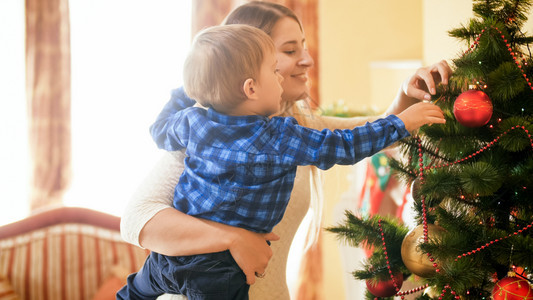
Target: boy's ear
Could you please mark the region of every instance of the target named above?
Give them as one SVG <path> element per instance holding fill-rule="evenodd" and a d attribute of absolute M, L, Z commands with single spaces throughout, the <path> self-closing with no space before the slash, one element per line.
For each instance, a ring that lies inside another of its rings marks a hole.
<path fill-rule="evenodd" d="M 243 90 L 245 94 L 248 99 L 255 99 L 257 98 L 257 94 L 255 90 L 255 80 L 251 78 L 247 78 L 249 79 L 246 79 L 243 85 Z"/>

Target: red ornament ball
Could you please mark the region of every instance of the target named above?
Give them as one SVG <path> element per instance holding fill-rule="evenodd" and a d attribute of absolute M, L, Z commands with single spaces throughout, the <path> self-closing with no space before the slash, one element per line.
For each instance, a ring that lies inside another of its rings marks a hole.
<path fill-rule="evenodd" d="M 458 96 L 454 103 L 454 107 L 453 112 L 458 122 L 464 126 L 469 127 L 479 127 L 488 123 L 493 113 L 493 106 L 489 97 L 483 92 L 479 90 L 469 90 L 464 92 Z"/>
<path fill-rule="evenodd" d="M 493 300 L 533 300 L 533 290 L 529 284 L 527 280 L 521 278 L 516 276 L 509 276 L 503 278 L 495 284 L 492 294 Z"/>
<path fill-rule="evenodd" d="M 377 297 L 390 297 L 394 296 L 397 292 L 392 279 L 387 280 L 385 281 L 381 281 L 376 283 L 374 280 L 368 279 L 366 283 L 368 291 L 373 295 Z M 394 281 L 400 290 L 403 283 L 403 275 L 400 271 L 394 274 Z"/>

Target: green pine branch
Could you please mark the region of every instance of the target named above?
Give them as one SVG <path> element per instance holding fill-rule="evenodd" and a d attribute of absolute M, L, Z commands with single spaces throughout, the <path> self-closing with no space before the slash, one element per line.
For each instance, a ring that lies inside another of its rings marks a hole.
<path fill-rule="evenodd" d="M 524 268 L 530 275 L 533 269 L 533 228 L 526 227 L 533 222 L 533 83 L 533 60 L 529 44 L 533 41 L 521 28 L 525 23 L 533 0 L 475 0 L 473 6 L 474 18 L 455 29 L 449 31 L 450 36 L 464 41 L 466 46 L 453 61 L 454 72 L 447 86 L 438 86 L 432 101 L 442 108 L 447 123 L 421 127 L 416 134 L 419 139 L 412 137 L 399 142 L 400 158 L 389 163 L 396 176 L 407 185 L 413 184 L 414 213 L 417 224 L 425 222 L 443 227 L 446 231 L 437 238 L 433 238 L 419 246 L 422 252 L 432 254 L 440 270 L 434 277 L 422 279 L 438 294 L 448 285 L 464 299 L 476 299 L 489 298 L 494 284 L 494 277 L 503 278 L 513 265 Z M 377 216 L 363 219 L 347 212 L 345 222 L 327 229 L 348 245 L 372 248 L 374 252 L 353 275 L 356 279 L 379 281 L 390 279 L 378 221 L 381 218 L 391 269 L 410 275 L 401 259 L 401 244 L 408 230 L 398 221 Z M 454 112 L 454 103 L 458 96 L 470 88 L 474 86 L 486 93 L 493 105 L 492 116 L 486 125 L 473 128 L 464 126 L 457 122 Z M 420 175 L 420 158 L 423 166 L 423 182 Z M 443 299 L 453 299 L 448 290 Z M 426 295 L 420 295 L 417 299 L 431 299 Z M 374 299 L 368 293 L 366 299 Z M 419 148 L 423 154 L 419 158 Z"/>
<path fill-rule="evenodd" d="M 326 228 L 327 231 L 335 233 L 337 238 L 345 244 L 355 247 L 360 247 L 364 249 L 373 249 L 373 254 L 363 264 L 364 269 L 354 271 L 353 276 L 357 279 L 362 280 L 371 279 L 386 280 L 390 278 L 387 263 L 389 260 L 389 266 L 393 272 L 401 272 L 407 275 L 410 274 L 402 262 L 400 251 L 402 242 L 409 229 L 401 224 L 396 220 L 391 218 L 376 216 L 368 218 L 363 218 L 355 216 L 351 211 L 345 211 L 345 220 L 337 225 Z M 379 227 L 380 220 L 384 238 L 386 242 L 386 248 L 387 254 L 385 254 L 382 238 L 382 233 Z"/>

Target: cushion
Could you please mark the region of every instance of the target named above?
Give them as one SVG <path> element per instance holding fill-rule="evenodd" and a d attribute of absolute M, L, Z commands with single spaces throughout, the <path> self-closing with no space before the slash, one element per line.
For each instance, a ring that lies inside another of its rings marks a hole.
<path fill-rule="evenodd" d="M 125 284 L 125 282 L 120 278 L 116 276 L 110 276 L 112 277 L 108 277 L 105 281 L 100 287 L 96 293 L 93 297 L 93 300 L 115 300 L 116 298 L 116 294 Z"/>
<path fill-rule="evenodd" d="M 101 286 L 93 297 L 93 300 L 116 300 L 116 293 L 126 284 L 127 278 L 130 273 L 127 269 L 119 265 L 115 265 L 111 270 L 111 273 Z"/>

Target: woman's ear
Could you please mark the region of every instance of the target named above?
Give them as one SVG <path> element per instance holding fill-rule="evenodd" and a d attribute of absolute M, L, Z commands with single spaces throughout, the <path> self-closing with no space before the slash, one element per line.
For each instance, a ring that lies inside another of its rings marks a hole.
<path fill-rule="evenodd" d="M 249 79 L 246 79 L 243 85 L 243 90 L 245 94 L 248 99 L 255 99 L 257 98 L 257 94 L 255 88 L 255 80 L 251 78 L 247 78 Z"/>

